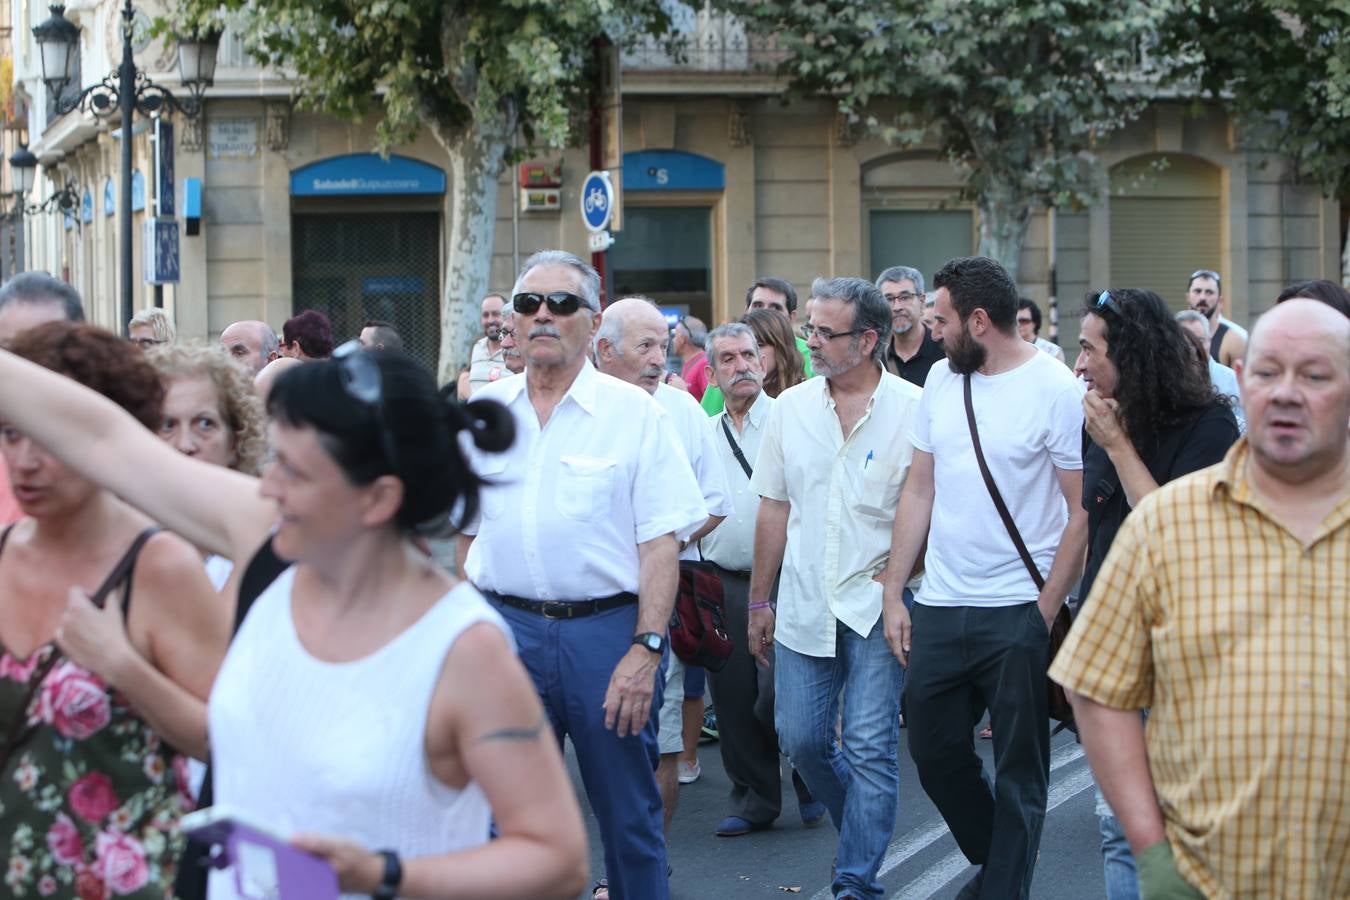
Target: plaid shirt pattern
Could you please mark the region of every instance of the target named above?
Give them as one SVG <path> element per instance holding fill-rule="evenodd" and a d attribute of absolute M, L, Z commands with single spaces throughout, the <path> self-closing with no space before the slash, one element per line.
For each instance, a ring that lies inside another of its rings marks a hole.
<path fill-rule="evenodd" d="M 1114 709 L 1152 708 L 1146 731 L 1149 764 L 1180 873 L 1209 898 L 1350 898 L 1350 497 L 1336 506 L 1308 546 L 1303 545 L 1254 493 L 1245 475 L 1249 448 L 1244 437 L 1219 464 L 1169 483 L 1146 497 L 1126 521 L 1108 555 L 1090 597 L 1050 670 L 1051 677 L 1071 690 Z"/>

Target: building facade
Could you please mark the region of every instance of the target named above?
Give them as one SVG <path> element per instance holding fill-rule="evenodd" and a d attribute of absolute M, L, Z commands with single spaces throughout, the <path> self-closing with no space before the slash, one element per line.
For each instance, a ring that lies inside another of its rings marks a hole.
<path fill-rule="evenodd" d="M 890 264 L 914 265 L 929 275 L 948 258 L 977 250 L 978 214 L 960 195 L 961 176 L 933 153 L 903 151 L 847 129 L 824 101 L 783 103 L 777 51 L 719 15 L 685 9 L 681 25 L 691 35 L 689 59 L 677 65 L 653 45 L 624 53 L 621 228 L 606 259 L 610 294 L 646 293 L 668 307 L 718 322 L 740 314 L 746 286 L 759 274 L 786 278 L 804 292 L 818 274 L 872 276 Z M 440 303 L 455 290 L 444 284 L 448 206 L 446 159 L 430 135 L 395 150 L 388 161 L 372 155 L 374 125 L 293 109 L 286 79 L 256 67 L 227 34 L 203 119 L 173 123 L 180 281 L 158 287 L 146 283 L 141 247 L 134 252 L 138 308 L 161 301 L 184 336 L 212 337 L 238 318 L 261 318 L 276 326 L 302 308 L 327 311 L 340 338 L 355 335 L 367 317 L 394 321 L 416 354 L 434 363 Z M 1021 260 L 1022 292 L 1043 303 L 1054 288 L 1062 312 L 1060 342 L 1076 343 L 1076 313 L 1089 287 L 1152 287 L 1180 309 L 1189 272 L 1208 267 L 1223 272 L 1229 317 L 1244 323 L 1269 306 L 1284 283 L 1301 278 L 1339 278 L 1344 222 L 1342 206 L 1295 182 L 1282 162 L 1244 149 L 1230 120 L 1217 108 L 1195 117 L 1181 103 L 1159 100 L 1102 152 L 1104 200 L 1088 210 L 1034 214 Z M 116 202 L 120 134 L 84 113 L 49 118 L 30 31 L 40 4 L 16 0 L 13 11 L 16 90 L 30 97 L 29 139 L 44 168 L 33 195 L 74 178 L 82 199 L 78 223 L 51 215 L 28 221 L 28 265 L 64 275 L 84 293 L 97 322 L 118 327 Z M 576 149 L 539 156 L 535 168 L 559 173 L 556 209 L 537 209 L 514 166 L 501 176 L 491 272 L 493 286 L 507 291 L 521 259 L 543 246 L 588 253 L 578 202 L 590 154 Z M 91 0 L 66 11 L 84 30 L 82 70 L 87 85 L 112 69 L 118 52 L 116 2 Z M 157 198 L 153 126 L 132 135 L 141 186 L 136 239 Z M 171 52 L 143 39 L 137 62 L 161 84 L 176 85 Z M 188 234 L 187 205 L 199 197 L 199 230 Z"/>

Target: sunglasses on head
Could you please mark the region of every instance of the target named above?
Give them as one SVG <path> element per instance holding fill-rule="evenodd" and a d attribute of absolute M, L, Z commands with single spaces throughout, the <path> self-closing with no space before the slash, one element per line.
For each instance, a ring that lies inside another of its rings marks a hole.
<path fill-rule="evenodd" d="M 397 472 L 397 459 L 393 442 L 385 424 L 382 374 L 378 364 L 369 354 L 359 340 L 350 340 L 335 349 L 331 357 L 339 366 L 340 382 L 348 396 L 372 408 L 380 434 L 382 452 L 391 471 Z"/>
<path fill-rule="evenodd" d="M 588 306 L 580 296 L 569 292 L 559 291 L 547 293 L 529 292 L 516 293 L 513 298 L 513 305 L 516 312 L 527 315 L 534 315 L 542 305 L 547 304 L 549 311 L 555 315 L 568 316 L 575 314 L 581 306 Z"/>
<path fill-rule="evenodd" d="M 1111 295 L 1109 290 L 1103 290 L 1097 297 L 1094 303 L 1094 309 L 1100 310 L 1107 309 L 1119 317 L 1124 318 L 1123 312 L 1119 304 Z"/>

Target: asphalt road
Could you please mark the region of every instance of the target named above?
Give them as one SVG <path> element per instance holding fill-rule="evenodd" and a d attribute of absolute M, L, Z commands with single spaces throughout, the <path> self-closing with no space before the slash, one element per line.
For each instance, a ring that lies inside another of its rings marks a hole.
<path fill-rule="evenodd" d="M 709 900 L 725 898 L 780 898 L 798 896 L 812 900 L 829 900 L 830 868 L 838 835 L 829 823 L 807 830 L 800 823 L 790 785 L 785 782 L 784 814 L 773 829 L 736 838 L 715 838 L 713 827 L 724 816 L 728 785 L 716 744 L 700 746 L 701 779 L 684 787 L 668 840 L 672 900 Z M 1048 813 L 1031 897 L 1091 900 L 1104 897 L 1092 784 L 1086 759 L 1070 734 L 1062 733 L 1053 740 Z M 901 801 L 892 841 L 881 870 L 887 896 L 907 900 L 950 900 L 973 873 L 932 804 L 921 789 L 905 744 L 907 731 L 900 732 Z M 581 798 L 589 832 L 592 872 L 597 877 L 603 872 L 603 853 L 584 794 Z M 989 771 L 993 771 L 990 741 L 975 741 Z M 569 750 L 568 765 L 578 789 L 581 783 Z"/>

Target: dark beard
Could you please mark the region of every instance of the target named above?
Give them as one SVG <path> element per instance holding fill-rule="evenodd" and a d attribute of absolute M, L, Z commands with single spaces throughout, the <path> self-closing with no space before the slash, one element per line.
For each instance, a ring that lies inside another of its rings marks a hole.
<path fill-rule="evenodd" d="M 949 366 L 955 373 L 963 375 L 974 373 L 984 365 L 987 359 L 987 351 L 982 345 L 972 339 L 967 335 L 963 335 L 959 341 L 945 342 L 944 349 L 949 360 Z"/>

